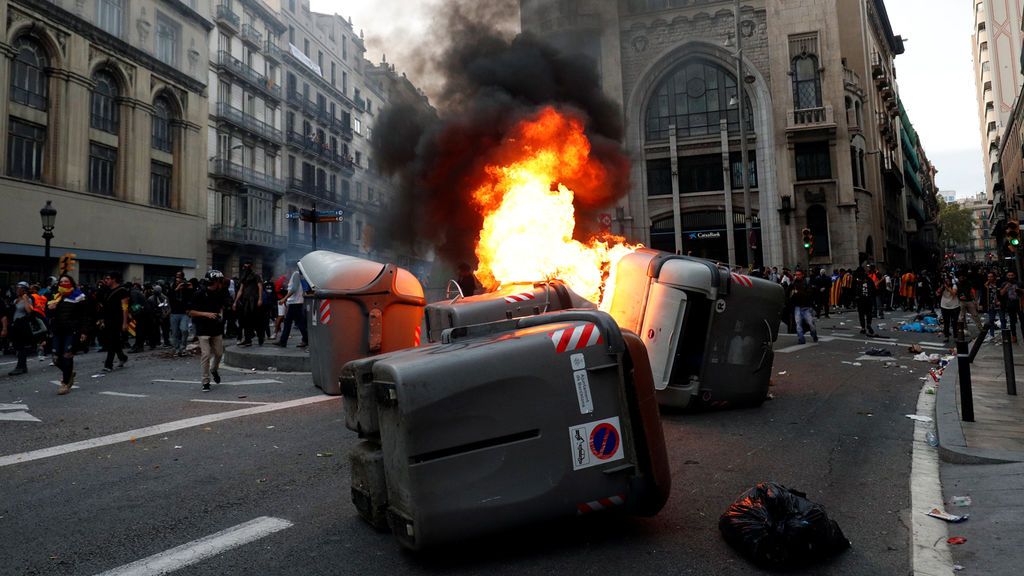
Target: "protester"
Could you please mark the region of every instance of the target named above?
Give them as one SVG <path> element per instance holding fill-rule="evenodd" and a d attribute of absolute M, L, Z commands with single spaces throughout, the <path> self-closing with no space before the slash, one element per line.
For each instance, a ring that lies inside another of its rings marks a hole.
<path fill-rule="evenodd" d="M 957 283 L 957 293 L 960 304 L 960 308 L 959 321 L 964 323 L 966 328 L 966 322 L 969 314 L 974 320 L 979 333 L 983 332 L 984 328 L 977 306 L 975 284 L 969 279 L 967 271 L 961 271 Z"/>
<path fill-rule="evenodd" d="M 124 368 L 128 358 L 123 349 L 123 334 L 128 330 L 130 293 L 121 283 L 122 277 L 120 272 L 112 271 L 103 278 L 103 282 L 108 291 L 103 301 L 101 321 L 102 325 L 102 343 L 107 355 L 102 371 L 110 373 L 113 369 L 113 360 L 116 355 L 119 360 L 118 368 Z"/>
<path fill-rule="evenodd" d="M 1022 313 L 1021 300 L 1023 295 L 1017 280 L 1016 273 L 1012 270 L 1007 272 L 1006 277 L 999 290 L 1000 296 L 1002 315 L 1001 320 L 1003 328 L 1007 327 L 1007 315 L 1009 318 L 1009 327 L 1012 343 L 1018 343 L 1017 332 L 1018 323 L 1021 328 L 1022 335 L 1024 335 L 1024 313 Z"/>
<path fill-rule="evenodd" d="M 190 322 L 186 307 L 192 300 L 194 293 L 194 284 L 185 280 L 184 272 L 177 272 L 169 296 L 171 341 L 174 348 L 174 354 L 180 357 L 185 355 L 185 350 L 189 336 L 189 330 Z"/>
<path fill-rule="evenodd" d="M 242 341 L 239 346 L 250 347 L 255 333 L 260 346 L 264 343 L 264 330 L 261 324 L 265 324 L 263 313 L 263 279 L 253 270 L 251 261 L 244 261 L 242 271 L 233 301 L 232 308 L 238 321 Z"/>
<path fill-rule="evenodd" d="M 66 274 L 62 274 L 59 278 L 55 297 L 46 305 L 50 313 L 53 348 L 57 358 L 56 363 L 62 374 L 58 395 L 64 395 L 70 392 L 74 384 L 75 376 L 73 359 L 78 345 L 86 341 L 88 325 L 87 303 L 85 294 L 75 286 L 75 280 Z"/>
<path fill-rule="evenodd" d="M 17 355 L 16 367 L 8 374 L 12 376 L 27 373 L 27 358 L 30 352 L 35 349 L 36 341 L 33 337 L 31 323 L 34 316 L 34 304 L 29 292 L 31 286 L 26 282 L 18 282 L 12 322 L 9 332 L 12 343 Z"/>
<path fill-rule="evenodd" d="M 987 340 L 994 340 L 996 335 L 995 331 L 996 319 L 1000 312 L 999 286 L 995 272 L 989 272 L 987 276 L 981 292 L 982 298 L 980 309 L 988 315 L 988 321 L 989 335 Z M 1005 324 L 1005 313 L 1003 313 L 1003 320 Z"/>
<path fill-rule="evenodd" d="M 210 379 L 219 384 L 221 380 L 218 370 L 224 353 L 224 313 L 231 303 L 225 291 L 225 278 L 219 270 L 210 270 L 206 275 L 206 287 L 198 289 L 187 308 L 189 317 L 193 320 L 199 340 L 201 355 L 201 374 L 202 390 L 207 393 L 211 388 Z"/>
<path fill-rule="evenodd" d="M 861 327 L 860 333 L 865 334 L 871 337 L 875 336 L 875 332 L 872 325 L 872 310 L 875 304 L 877 293 L 876 281 L 862 269 L 858 269 L 854 276 L 854 282 L 855 298 L 859 322 Z"/>
<path fill-rule="evenodd" d="M 943 283 L 938 292 L 942 317 L 944 341 L 948 342 L 951 335 L 956 332 L 956 324 L 960 306 L 956 288 L 951 274 L 944 274 Z"/>
<path fill-rule="evenodd" d="M 303 307 L 304 300 L 300 274 L 297 269 L 292 272 L 285 296 L 279 301 L 287 306 L 285 318 L 282 330 L 276 345 L 282 347 L 287 347 L 287 342 L 293 322 L 297 325 L 302 337 L 301 341 L 296 347 L 303 348 L 308 345 L 306 322 Z"/>
<path fill-rule="evenodd" d="M 793 316 L 799 344 L 806 344 L 803 325 L 805 321 L 809 327 L 814 342 L 818 342 L 818 338 L 814 316 L 813 305 L 814 296 L 802 271 L 798 270 L 791 285 L 790 299 L 794 309 Z"/>

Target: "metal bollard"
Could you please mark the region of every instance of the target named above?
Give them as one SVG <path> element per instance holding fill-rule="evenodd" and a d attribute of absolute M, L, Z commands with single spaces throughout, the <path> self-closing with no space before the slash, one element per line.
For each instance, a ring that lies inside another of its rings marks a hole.
<path fill-rule="evenodd" d="M 981 348 L 990 329 L 990 324 L 986 323 L 983 328 L 983 329 L 976 338 L 970 351 L 969 358 L 972 364 Z"/>
<path fill-rule="evenodd" d="M 1009 329 L 1003 328 L 1001 331 L 1002 342 L 1003 348 L 1004 366 L 1006 378 L 1007 392 L 1008 395 L 1017 395 L 1015 376 L 1015 369 L 1013 357 L 1012 338 L 1012 334 Z"/>
<path fill-rule="evenodd" d="M 966 340 L 961 339 L 956 342 L 961 400 L 961 421 L 974 422 L 974 413 L 971 378 L 970 357 Z"/>

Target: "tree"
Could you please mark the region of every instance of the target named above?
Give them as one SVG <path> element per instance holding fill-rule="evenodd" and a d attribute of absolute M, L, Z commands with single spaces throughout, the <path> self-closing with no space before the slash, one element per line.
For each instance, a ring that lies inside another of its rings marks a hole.
<path fill-rule="evenodd" d="M 964 246 L 970 242 L 974 225 L 974 218 L 972 212 L 958 203 L 946 203 L 943 198 L 938 197 L 939 211 L 938 220 L 941 227 L 941 234 L 940 238 L 943 246 Z"/>

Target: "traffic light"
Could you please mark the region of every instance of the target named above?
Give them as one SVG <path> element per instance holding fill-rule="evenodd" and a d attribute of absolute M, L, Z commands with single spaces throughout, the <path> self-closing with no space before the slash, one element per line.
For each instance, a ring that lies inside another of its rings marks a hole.
<path fill-rule="evenodd" d="M 814 238 L 812 233 L 809 228 L 804 228 L 802 231 L 802 242 L 803 248 L 807 251 L 809 255 L 813 254 L 814 244 Z"/>
<path fill-rule="evenodd" d="M 68 274 L 73 273 L 76 262 L 76 254 L 72 253 L 66 253 L 59 258 L 59 274 Z"/>
<path fill-rule="evenodd" d="M 1012 220 L 1006 223 L 1005 236 L 1007 242 L 1011 247 L 1015 248 L 1020 245 L 1021 237 L 1020 225 L 1018 221 Z"/>

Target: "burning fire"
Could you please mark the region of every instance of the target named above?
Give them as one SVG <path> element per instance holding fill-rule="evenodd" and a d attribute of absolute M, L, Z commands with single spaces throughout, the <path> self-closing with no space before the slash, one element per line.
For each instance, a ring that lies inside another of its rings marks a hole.
<path fill-rule="evenodd" d="M 574 192 L 563 183 L 569 182 L 578 190 L 593 189 L 607 177 L 606 169 L 590 156 L 591 146 L 581 121 L 547 106 L 533 117 L 519 123 L 497 149 L 497 160 L 486 167 L 486 181 L 473 192 L 473 201 L 485 217 L 476 248 L 479 266 L 475 274 L 485 288 L 492 291 L 503 285 L 559 278 L 578 294 L 596 303 L 611 300 L 604 286 L 619 259 L 639 247 L 626 244 L 623 238 L 609 235 L 581 242 L 573 238 L 575 226 Z"/>

